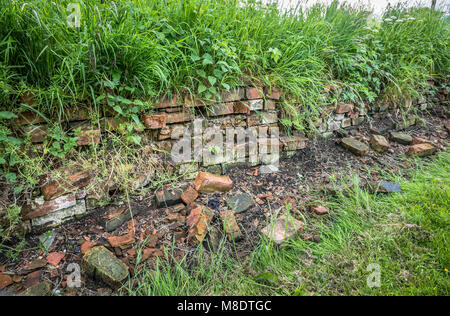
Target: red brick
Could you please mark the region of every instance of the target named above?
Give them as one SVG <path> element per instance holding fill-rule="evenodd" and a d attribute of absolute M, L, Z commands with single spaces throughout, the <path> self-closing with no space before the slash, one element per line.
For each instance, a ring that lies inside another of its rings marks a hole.
<path fill-rule="evenodd" d="M 240 101 L 235 103 L 235 107 L 234 112 L 238 114 L 250 114 L 250 110 L 249 105 L 244 102 Z"/>
<path fill-rule="evenodd" d="M 421 157 L 427 156 L 433 154 L 437 149 L 436 147 L 428 143 L 421 143 L 423 144 L 419 144 L 411 146 L 410 146 L 407 152 L 407 155 L 413 155 Z"/>
<path fill-rule="evenodd" d="M 86 186 L 90 183 L 91 179 L 91 175 L 87 172 L 83 171 L 75 172 L 77 171 L 70 172 L 70 170 L 63 170 L 62 173 L 61 180 L 53 181 L 47 184 L 41 186 L 42 192 L 46 201 L 52 200 L 57 198 L 65 194 L 69 193 Z"/>
<path fill-rule="evenodd" d="M 116 236 L 111 237 L 107 238 L 108 241 L 112 247 L 118 247 L 122 249 L 126 249 L 129 246 L 135 242 L 133 231 L 130 231 L 128 234 L 121 236 L 116 237 Z"/>
<path fill-rule="evenodd" d="M 81 130 L 81 134 L 78 136 L 77 141 L 78 146 L 85 146 L 93 144 L 99 144 L 100 142 L 101 136 L 101 132 L 98 128 L 93 130 Z"/>
<path fill-rule="evenodd" d="M 264 98 L 264 96 L 263 89 L 259 87 L 252 87 L 250 88 L 246 88 L 246 98 L 250 100 L 251 99 L 257 99 Z"/>
<path fill-rule="evenodd" d="M 282 91 L 279 89 L 275 88 L 269 89 L 271 88 L 265 88 L 265 93 L 267 98 L 272 99 L 278 100 L 280 99 L 282 95 Z"/>
<path fill-rule="evenodd" d="M 191 186 L 189 186 L 183 193 L 181 196 L 182 201 L 187 205 L 189 205 L 196 200 L 198 196 L 198 192 Z"/>
<path fill-rule="evenodd" d="M 338 114 L 342 114 L 346 113 L 351 112 L 353 111 L 354 105 L 352 104 L 339 104 L 336 106 L 335 113 Z"/>
<path fill-rule="evenodd" d="M 59 197 L 53 200 L 49 200 L 45 201 L 42 205 L 35 205 L 31 212 L 30 212 L 24 216 L 24 219 L 32 219 L 38 217 L 43 216 L 48 214 L 59 210 L 68 208 L 76 205 L 76 200 L 74 194 L 70 194 L 63 196 Z"/>
<path fill-rule="evenodd" d="M 49 253 L 49 254 L 46 259 L 49 264 L 56 267 L 65 256 L 65 254 L 64 253 L 52 252 L 54 253 Z"/>
<path fill-rule="evenodd" d="M 90 249 L 100 244 L 98 242 L 94 242 L 87 240 L 89 241 L 85 241 L 81 246 L 81 250 L 82 254 L 86 254 Z"/>
<path fill-rule="evenodd" d="M 0 273 L 0 290 L 4 289 L 5 288 L 13 283 L 13 279 L 8 275 L 6 274 Z"/>
<path fill-rule="evenodd" d="M 186 221 L 186 223 L 189 228 L 188 239 L 191 244 L 196 244 L 202 242 L 206 236 L 208 230 L 208 226 L 209 226 L 214 216 L 214 211 L 205 206 L 199 206 L 194 209 L 192 209 Z"/>
<path fill-rule="evenodd" d="M 219 103 L 221 104 L 217 104 L 210 107 L 208 112 L 210 116 L 218 116 L 229 115 L 234 113 L 234 108 L 233 103 Z"/>
<path fill-rule="evenodd" d="M 176 113 L 169 113 L 167 114 L 166 123 L 169 124 L 185 122 L 194 120 L 194 116 L 192 113 L 186 112 L 180 112 Z"/>
<path fill-rule="evenodd" d="M 324 206 L 320 205 L 321 206 L 316 206 L 311 208 L 311 209 L 315 214 L 320 215 L 324 215 L 328 214 L 328 211 Z"/>
<path fill-rule="evenodd" d="M 227 210 L 225 211 L 220 213 L 221 218 L 223 223 L 223 227 L 225 232 L 227 235 L 229 240 L 232 241 L 239 240 L 242 236 L 242 234 L 232 210 Z"/>
<path fill-rule="evenodd" d="M 227 176 L 220 176 L 216 175 L 206 172 L 199 172 L 194 182 L 194 189 L 201 193 L 205 193 L 224 192 L 229 191 L 232 187 L 233 183 L 231 179 Z"/>
<path fill-rule="evenodd" d="M 144 124 L 147 129 L 161 129 L 165 127 L 166 125 L 167 118 L 166 114 L 155 114 L 151 115 L 144 115 L 142 120 Z"/>

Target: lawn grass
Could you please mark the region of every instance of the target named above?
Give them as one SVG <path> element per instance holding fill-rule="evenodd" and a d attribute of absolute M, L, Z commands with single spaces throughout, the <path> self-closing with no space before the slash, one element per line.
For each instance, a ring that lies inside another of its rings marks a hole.
<path fill-rule="evenodd" d="M 215 255 L 209 255 L 201 249 L 197 251 L 195 264 L 183 262 L 170 267 L 161 263 L 156 270 L 143 270 L 137 274 L 138 286 L 132 289 L 125 287 L 122 294 L 139 295 L 351 295 L 448 295 L 450 290 L 448 270 L 450 265 L 449 250 L 449 191 L 450 153 L 446 152 L 430 162 L 419 163 L 419 167 L 411 173 L 407 179 L 393 176 L 402 186 L 402 193 L 386 195 L 372 195 L 356 187 L 351 193 L 328 199 L 331 220 L 326 224 L 309 222 L 308 225 L 321 225 L 321 243 L 308 242 L 299 238 L 291 241 L 280 250 L 264 239 L 246 259 L 238 260 L 220 251 Z M 379 285 L 367 282 L 376 280 L 374 265 L 379 267 Z"/>

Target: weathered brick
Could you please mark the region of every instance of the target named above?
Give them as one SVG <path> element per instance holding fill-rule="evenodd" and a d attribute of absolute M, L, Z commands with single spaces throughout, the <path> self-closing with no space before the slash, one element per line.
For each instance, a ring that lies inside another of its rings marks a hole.
<path fill-rule="evenodd" d="M 245 96 L 245 90 L 242 88 L 233 88 L 229 90 L 231 91 L 221 91 L 220 94 L 222 103 L 223 102 L 230 102 L 242 100 Z"/>
<path fill-rule="evenodd" d="M 262 99 L 256 99 L 254 100 L 244 101 L 248 106 L 248 108 L 252 111 L 256 111 L 263 110 L 264 106 L 264 100 Z"/>
<path fill-rule="evenodd" d="M 68 194 L 55 199 L 49 201 L 45 201 L 43 197 L 37 198 L 33 203 L 31 211 L 28 214 L 24 215 L 24 219 L 31 219 L 49 214 L 49 213 L 68 208 L 76 205 L 76 200 L 74 194 Z"/>
<path fill-rule="evenodd" d="M 242 238 L 242 234 L 232 210 L 227 210 L 225 211 L 220 213 L 220 216 L 222 220 L 223 224 L 223 228 L 228 237 L 229 241 L 236 241 Z"/>
<path fill-rule="evenodd" d="M 341 141 L 341 145 L 345 148 L 358 155 L 363 155 L 368 154 L 369 150 L 368 146 L 363 143 L 360 142 L 353 138 L 343 138 Z"/>
<path fill-rule="evenodd" d="M 208 103 L 206 100 L 195 99 L 197 98 L 190 96 L 192 95 L 186 95 L 184 98 L 184 100 L 185 106 L 190 107 L 201 107 L 206 106 L 204 105 Z"/>
<path fill-rule="evenodd" d="M 380 135 L 373 135 L 370 140 L 370 144 L 373 150 L 374 149 L 376 151 L 381 153 L 384 152 L 390 148 L 390 146 L 386 138 Z"/>
<path fill-rule="evenodd" d="M 89 120 L 89 115 L 90 109 L 89 109 L 85 107 L 71 107 L 69 108 L 64 110 L 64 114 L 69 122 L 76 121 L 80 121 Z"/>
<path fill-rule="evenodd" d="M 276 88 L 272 88 L 266 87 L 264 90 L 265 94 L 267 98 L 272 99 L 278 100 L 280 99 L 282 95 L 282 91 L 281 90 Z"/>
<path fill-rule="evenodd" d="M 172 189 L 168 187 L 163 187 L 165 188 L 160 189 L 155 192 L 157 207 L 167 207 L 182 203 L 182 201 L 181 197 L 183 193 L 183 189 Z"/>
<path fill-rule="evenodd" d="M 33 230 L 38 231 L 44 230 L 50 228 L 59 226 L 70 220 L 76 218 L 80 218 L 85 215 L 87 210 L 85 200 L 76 200 L 76 205 L 71 207 L 62 209 L 48 213 L 48 214 L 31 219 L 31 223 Z"/>
<path fill-rule="evenodd" d="M 430 155 L 436 152 L 437 148 L 431 144 L 427 143 L 421 143 L 423 144 L 419 144 L 411 146 L 408 148 L 407 155 L 414 155 L 420 157 L 422 157 Z"/>
<path fill-rule="evenodd" d="M 161 129 L 165 127 L 167 118 L 166 114 L 154 114 L 150 115 L 144 115 L 142 119 L 142 120 L 144 124 L 147 129 Z"/>
<path fill-rule="evenodd" d="M 280 138 L 280 140 L 283 146 L 283 150 L 286 151 L 293 151 L 306 148 L 308 140 L 307 138 L 300 136 L 293 136 L 289 137 L 285 136 Z"/>
<path fill-rule="evenodd" d="M 229 191 L 232 187 L 233 181 L 227 176 L 219 176 L 206 172 L 199 172 L 194 182 L 194 189 L 201 193 L 205 193 L 224 192 Z"/>
<path fill-rule="evenodd" d="M 42 185 L 41 187 L 44 197 L 46 201 L 54 199 L 67 193 L 72 192 L 80 188 L 87 186 L 91 180 L 91 176 L 89 172 L 83 171 L 77 171 L 74 169 L 68 168 L 70 169 L 64 168 L 61 172 L 61 179 Z"/>
<path fill-rule="evenodd" d="M 350 103 L 346 104 L 341 104 L 343 103 L 336 105 L 335 113 L 338 114 L 344 114 L 353 111 L 354 105 Z"/>
<path fill-rule="evenodd" d="M 407 145 L 409 145 L 413 143 L 413 139 L 410 135 L 403 133 L 394 132 L 390 132 L 391 139 L 400 144 Z"/>
<path fill-rule="evenodd" d="M 208 114 L 211 116 L 220 116 L 232 114 L 234 113 L 234 108 L 233 103 L 229 103 L 221 103 L 214 105 L 209 108 Z"/>
<path fill-rule="evenodd" d="M 206 236 L 208 231 L 208 228 L 214 216 L 214 211 L 209 208 L 205 206 L 199 206 L 193 209 L 192 209 L 189 215 L 186 220 L 186 223 L 189 228 L 188 237 L 187 236 L 189 243 L 193 244 L 197 244 L 202 242 Z"/>
<path fill-rule="evenodd" d="M 258 87 L 249 87 L 251 88 L 246 88 L 246 98 L 250 100 L 253 99 L 259 99 L 264 98 L 264 93 L 262 88 Z"/>
<path fill-rule="evenodd" d="M 45 122 L 44 118 L 37 114 L 36 112 L 28 110 L 18 114 L 18 118 L 14 119 L 15 124 L 20 125 L 18 126 L 33 124 L 38 124 L 45 123 Z"/>
<path fill-rule="evenodd" d="M 181 200 L 187 205 L 189 205 L 196 200 L 198 196 L 198 192 L 191 186 L 189 186 L 183 193 L 181 196 Z"/>
<path fill-rule="evenodd" d="M 276 112 L 264 112 L 266 113 L 262 113 L 261 123 L 264 125 L 269 125 L 274 124 L 278 122 L 278 116 Z"/>
<path fill-rule="evenodd" d="M 287 219 L 285 215 L 281 215 L 275 222 L 270 224 L 261 231 L 263 235 L 264 235 L 268 238 L 275 243 L 279 245 L 283 243 L 290 238 L 292 238 L 299 233 L 302 228 L 304 227 L 304 223 L 293 218 L 288 218 Z"/>
<path fill-rule="evenodd" d="M 77 139 L 77 142 L 78 146 L 84 146 L 94 144 L 99 144 L 101 139 L 101 133 L 100 129 L 94 129 L 90 130 L 81 130 L 80 134 Z"/>
<path fill-rule="evenodd" d="M 194 115 L 192 113 L 188 112 L 180 112 L 176 113 L 167 113 L 166 124 L 170 124 L 177 123 L 192 121 L 194 119 Z"/>
<path fill-rule="evenodd" d="M 250 114 L 250 110 L 249 106 L 246 102 L 240 101 L 236 102 L 235 103 L 235 107 L 234 112 L 240 114 Z"/>
<path fill-rule="evenodd" d="M 104 282 L 114 288 L 118 288 L 121 284 L 128 276 L 128 267 L 112 253 L 102 246 L 91 248 L 84 256 L 82 261 L 83 271 L 91 277 Z"/>
<path fill-rule="evenodd" d="M 45 139 L 47 137 L 48 131 L 48 126 L 46 125 L 30 125 L 25 127 L 24 128 L 23 130 L 25 135 L 29 136 L 31 142 L 34 143 L 42 143 Z"/>
<path fill-rule="evenodd" d="M 274 111 L 276 109 L 276 105 L 275 101 L 270 99 L 266 99 L 264 102 L 264 110 L 267 111 Z"/>
<path fill-rule="evenodd" d="M 181 102 L 179 101 L 177 96 L 175 95 L 171 97 L 163 97 L 158 100 L 155 102 L 155 106 L 157 109 L 173 107 L 179 106 Z"/>

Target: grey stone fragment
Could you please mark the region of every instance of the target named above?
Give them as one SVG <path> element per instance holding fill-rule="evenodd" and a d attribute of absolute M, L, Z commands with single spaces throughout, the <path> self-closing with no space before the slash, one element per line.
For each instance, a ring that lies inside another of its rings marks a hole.
<path fill-rule="evenodd" d="M 235 214 L 236 214 L 244 212 L 254 205 L 254 203 L 252 197 L 247 194 L 241 194 L 236 196 L 235 196 L 226 200 L 226 203 L 228 207 L 232 209 Z"/>

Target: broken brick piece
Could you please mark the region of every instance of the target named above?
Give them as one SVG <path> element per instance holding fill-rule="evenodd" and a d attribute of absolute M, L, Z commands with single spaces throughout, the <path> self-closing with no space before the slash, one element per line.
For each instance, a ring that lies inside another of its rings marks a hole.
<path fill-rule="evenodd" d="M 24 219 L 28 220 L 43 216 L 53 212 L 75 206 L 76 202 L 75 195 L 73 194 L 69 194 L 67 195 L 61 196 L 53 200 L 45 201 L 42 197 L 35 200 L 32 207 L 31 212 L 24 215 Z"/>
<path fill-rule="evenodd" d="M 228 237 L 229 241 L 234 241 L 239 240 L 242 236 L 242 234 L 232 210 L 227 210 L 225 211 L 220 213 L 221 218 L 223 223 L 223 226 L 224 230 Z"/>
<path fill-rule="evenodd" d="M 284 214 L 275 221 L 275 223 L 271 223 L 260 232 L 275 243 L 279 245 L 283 243 L 290 238 L 294 237 L 303 227 L 304 223 L 293 218 L 287 218 Z"/>
<path fill-rule="evenodd" d="M 86 241 L 81 245 L 81 250 L 82 254 L 85 254 L 92 248 L 99 245 L 99 243 L 98 242 Z"/>
<path fill-rule="evenodd" d="M 181 195 L 182 197 L 183 191 L 180 189 L 171 189 L 167 187 L 165 187 L 155 192 L 155 196 L 158 209 L 159 208 L 164 207 L 168 207 L 179 204 L 182 202 Z"/>
<path fill-rule="evenodd" d="M 198 195 L 198 192 L 191 186 L 189 186 L 183 193 L 181 196 L 182 201 L 187 205 L 191 204 L 193 202 L 197 199 Z"/>
<path fill-rule="evenodd" d="M 87 172 L 83 171 L 77 171 L 71 172 L 66 169 L 62 171 L 61 179 L 45 184 L 41 186 L 42 192 L 46 201 L 52 200 L 57 198 L 65 194 L 69 193 L 86 186 L 90 183 L 91 179 L 91 175 Z"/>
<path fill-rule="evenodd" d="M 208 228 L 214 216 L 214 211 L 205 206 L 199 206 L 193 209 L 192 209 L 187 219 L 186 218 L 186 223 L 189 228 L 188 239 L 191 244 L 195 244 L 200 243 L 203 241 L 207 234 Z"/>
<path fill-rule="evenodd" d="M 107 238 L 108 241 L 112 247 L 118 247 L 122 249 L 126 249 L 129 246 L 135 242 L 134 235 L 132 231 L 131 230 L 128 234 L 121 236 L 115 236 Z"/>
<path fill-rule="evenodd" d="M 80 134 L 77 138 L 77 145 L 80 146 L 86 146 L 92 144 L 98 144 L 100 143 L 101 135 L 101 130 L 99 129 L 94 129 L 92 130 L 82 130 L 81 129 Z"/>
<path fill-rule="evenodd" d="M 12 278 L 8 275 L 6 274 L 0 273 L 0 290 L 1 290 L 12 284 L 14 282 Z"/>
<path fill-rule="evenodd" d="M 384 152 L 389 149 L 390 146 L 389 143 L 384 136 L 378 135 L 373 135 L 370 140 L 370 144 L 372 148 L 373 149 L 378 152 L 380 153 Z"/>
<path fill-rule="evenodd" d="M 328 214 L 328 211 L 324 206 L 320 205 L 321 206 L 316 206 L 311 208 L 311 209 L 315 214 L 320 215 L 324 215 Z"/>
<path fill-rule="evenodd" d="M 194 189 L 199 192 L 202 193 L 226 192 L 232 188 L 233 183 L 229 176 L 220 176 L 216 175 L 206 172 L 199 172 L 194 182 Z"/>
<path fill-rule="evenodd" d="M 411 146 L 410 146 L 407 152 L 407 155 L 414 155 L 420 157 L 422 157 L 430 155 L 434 153 L 437 149 L 436 147 L 428 143 L 421 143 L 423 144 L 419 144 Z"/>
<path fill-rule="evenodd" d="M 46 257 L 48 263 L 51 265 L 56 267 L 65 256 L 65 254 L 63 253 L 54 252 L 52 253 L 48 254 L 47 259 Z"/>
<path fill-rule="evenodd" d="M 338 114 L 342 114 L 346 113 L 351 112 L 353 111 L 354 105 L 352 104 L 339 104 L 336 106 L 335 113 Z"/>
<path fill-rule="evenodd" d="M 144 115 L 142 119 L 144 124 L 147 129 L 161 129 L 165 127 L 166 125 L 166 121 L 167 119 L 166 114 L 154 114 L 152 115 Z"/>

